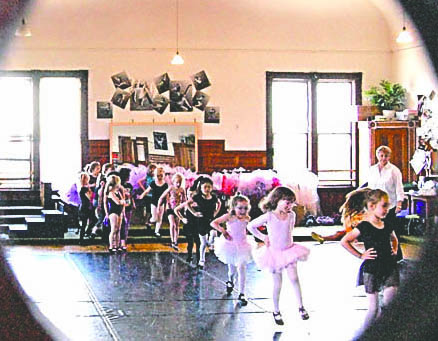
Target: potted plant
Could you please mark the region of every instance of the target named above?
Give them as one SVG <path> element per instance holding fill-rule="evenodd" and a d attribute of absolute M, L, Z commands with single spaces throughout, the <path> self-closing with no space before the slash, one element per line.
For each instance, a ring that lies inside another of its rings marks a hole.
<path fill-rule="evenodd" d="M 389 118 L 393 118 L 396 110 L 400 111 L 406 108 L 406 97 L 407 91 L 401 84 L 397 83 L 392 83 L 386 80 L 381 80 L 378 86 L 374 86 L 364 92 L 365 97 L 369 100 L 371 104 L 377 106 L 382 112 L 385 117 Z"/>

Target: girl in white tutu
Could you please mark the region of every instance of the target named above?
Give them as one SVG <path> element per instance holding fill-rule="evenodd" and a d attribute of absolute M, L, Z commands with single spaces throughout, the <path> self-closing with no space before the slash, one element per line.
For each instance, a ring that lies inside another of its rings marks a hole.
<path fill-rule="evenodd" d="M 222 233 L 221 237 L 215 240 L 214 247 L 215 253 L 220 261 L 228 265 L 228 280 L 226 283 L 226 289 L 228 296 L 232 293 L 234 286 L 236 274 L 237 274 L 239 287 L 239 294 L 238 298 L 241 305 L 247 305 L 247 301 L 244 294 L 245 290 L 246 270 L 247 263 L 252 260 L 251 254 L 252 248 L 256 246 L 254 239 L 246 234 L 246 228 L 250 218 L 248 214 L 250 207 L 248 198 L 239 194 L 230 199 L 230 208 L 228 213 L 212 221 L 211 226 Z M 221 224 L 226 224 L 226 229 L 221 226 Z"/>
<path fill-rule="evenodd" d="M 259 239 L 263 241 L 265 245 L 253 251 L 253 258 L 259 268 L 267 270 L 272 273 L 273 283 L 273 300 L 274 310 L 273 314 L 275 322 L 280 325 L 284 324 L 279 307 L 279 300 L 282 284 L 282 271 L 285 269 L 290 280 L 299 305 L 299 312 L 303 320 L 307 320 L 309 316 L 303 305 L 300 285 L 297 270 L 297 260 L 306 260 L 310 250 L 293 242 L 292 233 L 294 227 L 296 216 L 292 210 L 296 197 L 293 191 L 286 187 L 276 187 L 259 204 L 260 208 L 266 213 L 251 221 L 247 227 L 250 232 Z M 267 235 L 260 232 L 257 228 L 265 224 L 267 228 Z"/>

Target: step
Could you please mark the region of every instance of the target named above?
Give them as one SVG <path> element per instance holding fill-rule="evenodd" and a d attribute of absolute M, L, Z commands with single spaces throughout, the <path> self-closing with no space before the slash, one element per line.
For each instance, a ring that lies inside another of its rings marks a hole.
<path fill-rule="evenodd" d="M 18 214 L 13 214 L 15 215 L 0 215 L 0 224 L 15 224 L 24 223 L 26 218 L 31 217 L 40 217 L 40 215 L 19 214 Z"/>
<path fill-rule="evenodd" d="M 8 232 L 10 238 L 22 238 L 26 236 L 28 232 L 28 228 L 27 224 L 9 224 L 8 226 L 9 230 L 9 234 Z"/>
<path fill-rule="evenodd" d="M 9 232 L 9 225 L 7 224 L 0 224 L 0 234 L 8 234 Z"/>
<path fill-rule="evenodd" d="M 3 215 L 20 215 L 18 214 L 24 215 L 22 214 L 33 215 L 40 214 L 43 207 L 39 206 L 0 206 L 0 216 Z"/>

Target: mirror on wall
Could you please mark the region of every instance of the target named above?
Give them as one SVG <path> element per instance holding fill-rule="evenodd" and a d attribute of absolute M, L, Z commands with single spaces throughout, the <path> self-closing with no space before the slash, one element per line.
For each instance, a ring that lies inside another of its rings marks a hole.
<path fill-rule="evenodd" d="M 111 161 L 118 163 L 146 164 L 151 163 L 163 163 L 175 166 L 181 166 L 187 169 L 197 170 L 197 123 L 110 123 L 110 141 Z"/>

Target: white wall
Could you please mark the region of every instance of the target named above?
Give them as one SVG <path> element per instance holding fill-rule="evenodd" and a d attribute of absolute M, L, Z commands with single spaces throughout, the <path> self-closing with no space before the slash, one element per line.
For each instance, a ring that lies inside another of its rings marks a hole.
<path fill-rule="evenodd" d="M 89 139 L 109 139 L 109 121 L 96 119 L 96 102 L 110 100 L 114 90 L 110 76 L 124 70 L 133 78 L 150 80 L 167 71 L 174 80 L 182 80 L 199 71 L 205 70 L 212 84 L 206 91 L 210 96 L 210 104 L 221 108 L 221 124 L 203 124 L 199 131 L 199 139 L 226 139 L 226 149 L 249 150 L 266 150 L 266 71 L 335 72 L 363 72 L 363 87 L 366 88 L 384 78 L 390 79 L 392 75 L 392 58 L 389 29 L 383 16 L 368 0 L 335 0 L 329 3 L 317 0 L 318 6 L 312 6 L 306 1 L 251 1 L 247 0 L 206 2 L 199 0 L 181 1 L 180 50 L 185 60 L 183 66 L 171 66 L 169 62 L 174 52 L 173 1 L 168 1 L 168 11 L 163 11 L 162 2 L 132 0 L 134 11 L 114 0 L 94 4 L 93 0 L 76 6 L 75 1 L 64 7 L 48 2 L 37 3 L 28 20 L 35 34 L 28 40 L 16 40 L 4 65 L 5 69 L 89 70 Z M 135 122 L 203 122 L 203 113 L 196 111 L 192 113 L 170 113 L 132 112 L 114 107 L 114 122 Z M 116 6 L 118 12 L 110 14 L 111 6 Z M 169 23 L 160 28 L 159 23 Z"/>

